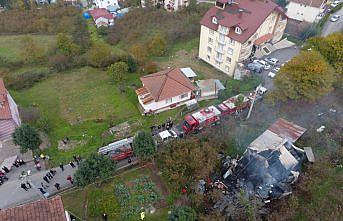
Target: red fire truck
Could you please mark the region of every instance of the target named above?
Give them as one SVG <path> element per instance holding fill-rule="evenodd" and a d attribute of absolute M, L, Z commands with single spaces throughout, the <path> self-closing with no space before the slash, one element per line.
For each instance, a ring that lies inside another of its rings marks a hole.
<path fill-rule="evenodd" d="M 188 134 L 189 132 L 201 130 L 204 126 L 215 124 L 219 122 L 221 113 L 220 109 L 219 111 L 215 106 L 209 106 L 209 107 L 201 109 L 201 110 L 190 115 L 185 116 L 184 122 L 183 123 L 182 128 L 185 134 Z"/>
<path fill-rule="evenodd" d="M 222 113 L 222 115 L 230 115 L 235 113 L 236 111 L 245 109 L 249 107 L 250 107 L 251 101 L 251 99 L 243 95 L 237 95 L 235 96 L 230 98 L 218 105 L 217 107 Z M 236 106 L 236 102 L 239 96 L 243 96 L 243 100 L 241 105 L 238 107 Z"/>

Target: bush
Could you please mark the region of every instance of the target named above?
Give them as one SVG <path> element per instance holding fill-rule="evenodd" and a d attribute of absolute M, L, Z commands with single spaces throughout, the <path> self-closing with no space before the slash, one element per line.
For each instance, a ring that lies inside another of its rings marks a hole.
<path fill-rule="evenodd" d="M 49 58 L 49 67 L 50 67 L 55 70 L 59 72 L 65 71 L 66 70 L 72 67 L 72 65 L 70 61 L 71 59 L 64 55 L 56 55 Z"/>
<path fill-rule="evenodd" d="M 127 56 L 127 58 L 126 62 L 128 66 L 128 70 L 131 74 L 132 73 L 136 72 L 138 68 L 138 64 L 135 59 L 131 56 L 129 56 L 131 55 Z"/>
<path fill-rule="evenodd" d="M 87 59 L 90 65 L 96 67 L 104 67 L 108 66 L 113 58 L 111 54 L 111 46 L 105 43 L 99 42 L 94 44 L 93 44 L 87 54 Z"/>
<path fill-rule="evenodd" d="M 21 153 L 25 153 L 30 150 L 34 152 L 39 150 L 39 147 L 42 142 L 38 133 L 35 128 L 34 128 L 27 124 L 22 124 L 20 127 L 16 128 L 14 133 L 12 135 L 14 144 L 19 145 L 20 147 L 20 151 Z"/>
<path fill-rule="evenodd" d="M 144 73 L 149 74 L 154 73 L 158 71 L 158 66 L 156 62 L 150 61 L 146 63 L 144 69 Z"/>
<path fill-rule="evenodd" d="M 33 86 L 37 83 L 40 82 L 46 78 L 49 74 L 50 73 L 44 72 L 25 72 L 25 73 L 17 75 L 7 75 L 5 78 L 6 83 L 7 87 L 12 89 L 19 90 L 25 89 L 29 88 Z"/>
<path fill-rule="evenodd" d="M 157 56 L 161 56 L 165 54 L 166 52 L 167 46 L 167 42 L 165 38 L 162 34 L 158 33 L 156 34 L 155 34 L 149 42 L 148 44 L 148 48 L 150 55 Z"/>

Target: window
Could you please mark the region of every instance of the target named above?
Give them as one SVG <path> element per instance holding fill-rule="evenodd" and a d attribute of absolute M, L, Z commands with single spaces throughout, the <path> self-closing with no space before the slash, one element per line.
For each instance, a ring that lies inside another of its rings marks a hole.
<path fill-rule="evenodd" d="M 213 43 L 213 39 L 212 38 L 208 38 L 208 43 L 211 44 Z"/>
<path fill-rule="evenodd" d="M 225 34 L 227 34 L 227 28 L 223 26 L 220 25 L 219 28 L 219 32 Z"/>
<path fill-rule="evenodd" d="M 237 26 L 235 29 L 235 33 L 240 34 L 242 33 L 242 30 Z"/>
<path fill-rule="evenodd" d="M 228 53 L 229 55 L 233 55 L 233 49 L 232 48 L 228 48 Z"/>
<path fill-rule="evenodd" d="M 210 28 L 209 33 L 210 35 L 214 35 L 214 31 L 211 29 Z"/>
<path fill-rule="evenodd" d="M 172 98 L 166 100 L 166 104 L 171 103 L 172 103 Z"/>
<path fill-rule="evenodd" d="M 220 67 L 221 63 L 217 61 L 215 62 L 216 66 Z"/>
<path fill-rule="evenodd" d="M 216 56 L 217 60 L 222 60 L 222 54 L 217 52 Z"/>
<path fill-rule="evenodd" d="M 229 42 L 231 45 L 235 45 L 235 41 L 234 40 L 230 38 Z"/>
<path fill-rule="evenodd" d="M 225 67 L 225 71 L 229 72 L 229 66 L 226 65 Z"/>
<path fill-rule="evenodd" d="M 213 52 L 212 51 L 212 48 L 211 47 L 207 47 L 208 54 L 209 53 Z"/>
<path fill-rule="evenodd" d="M 222 52 L 223 54 L 224 50 L 224 45 L 220 44 L 218 44 L 217 51 Z"/>
<path fill-rule="evenodd" d="M 212 23 L 214 24 L 218 24 L 217 18 L 216 17 L 212 17 Z"/>
<path fill-rule="evenodd" d="M 182 94 L 180 97 L 180 99 L 184 99 L 184 98 L 188 97 L 188 93 L 184 93 L 186 94 Z"/>
<path fill-rule="evenodd" d="M 231 63 L 231 58 L 230 57 L 226 57 L 226 61 L 229 63 Z"/>
<path fill-rule="evenodd" d="M 210 55 L 207 55 L 207 59 L 209 62 L 211 58 Z"/>

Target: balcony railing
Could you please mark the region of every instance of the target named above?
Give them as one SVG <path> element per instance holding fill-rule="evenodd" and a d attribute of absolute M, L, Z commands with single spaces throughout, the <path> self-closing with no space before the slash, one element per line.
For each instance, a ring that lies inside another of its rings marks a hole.
<path fill-rule="evenodd" d="M 222 61 L 223 63 L 223 58 L 221 57 L 222 58 L 215 56 L 215 59 L 216 61 L 221 63 Z"/>
<path fill-rule="evenodd" d="M 217 47 L 216 46 L 215 51 L 219 53 L 224 54 L 224 49 L 222 48 Z"/>

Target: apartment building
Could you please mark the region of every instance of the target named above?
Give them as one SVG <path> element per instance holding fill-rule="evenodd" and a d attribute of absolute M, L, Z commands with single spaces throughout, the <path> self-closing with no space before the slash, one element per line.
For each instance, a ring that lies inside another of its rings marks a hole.
<path fill-rule="evenodd" d="M 199 57 L 219 70 L 230 76 L 233 76 L 238 63 L 240 63 L 247 59 L 258 49 L 268 42 L 275 43 L 281 40 L 283 34 L 287 23 L 287 17 L 282 8 L 270 0 L 236 0 L 236 2 L 232 0 L 217 0 L 214 6 L 207 11 L 201 21 L 201 27 L 199 51 Z"/>

